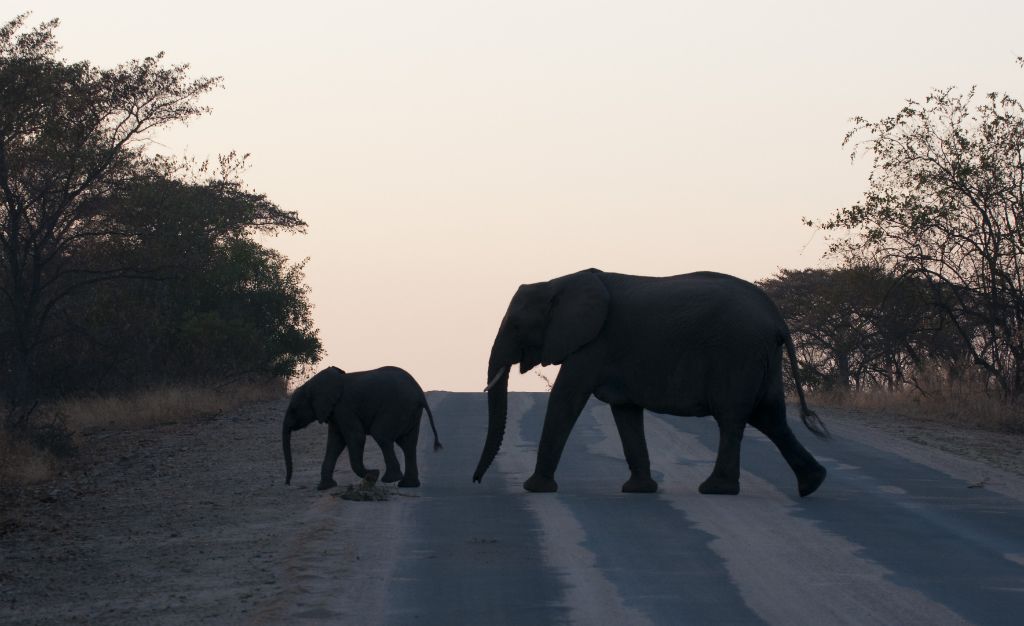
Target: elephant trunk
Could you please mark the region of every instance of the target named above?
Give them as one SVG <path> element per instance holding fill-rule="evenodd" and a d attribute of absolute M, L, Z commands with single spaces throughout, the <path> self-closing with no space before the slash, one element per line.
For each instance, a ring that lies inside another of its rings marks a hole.
<path fill-rule="evenodd" d="M 501 365 L 492 361 L 488 371 L 488 411 L 489 417 L 487 437 L 479 462 L 473 477 L 473 482 L 480 482 L 483 475 L 493 461 L 501 445 L 506 425 L 509 371 L 509 365 Z"/>
<path fill-rule="evenodd" d="M 286 469 L 286 485 L 289 484 L 292 476 L 293 468 L 291 450 L 291 434 L 292 430 L 288 418 L 286 418 L 283 425 L 282 434 L 282 441 L 284 457 Z"/>

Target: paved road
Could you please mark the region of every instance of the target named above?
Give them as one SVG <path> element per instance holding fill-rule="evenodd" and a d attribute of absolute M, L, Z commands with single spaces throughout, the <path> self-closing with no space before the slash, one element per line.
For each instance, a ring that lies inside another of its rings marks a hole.
<path fill-rule="evenodd" d="M 655 477 L 662 487 L 657 495 L 627 495 L 617 492 L 628 473 L 608 406 L 593 400 L 575 427 L 558 471 L 559 494 L 529 494 L 520 487 L 532 470 L 546 402 L 545 394 L 510 394 L 509 424 L 501 453 L 481 484 L 470 483 L 487 427 L 484 394 L 431 393 L 430 397 L 445 450 L 421 453 L 422 486 L 416 498 L 399 498 L 400 503 L 346 503 L 347 510 L 373 524 L 363 551 L 366 575 L 358 612 L 364 622 L 391 624 L 1019 624 L 1024 623 L 1024 504 L 1020 479 L 1002 475 L 975 489 L 971 484 L 982 478 L 973 466 L 964 471 L 894 442 L 883 447 L 848 428 L 830 423 L 838 438 L 820 443 L 800 426 L 796 433 L 831 472 L 821 490 L 806 500 L 797 497 L 795 480 L 778 453 L 762 436 L 748 431 L 743 447 L 740 496 L 700 496 L 695 489 L 710 471 L 718 435 L 712 420 L 648 415 L 646 423 Z M 354 613 L 352 593 L 338 595 L 336 582 L 319 587 L 306 585 L 293 617 L 330 618 Z M 313 555 L 338 538 L 327 532 L 297 548 Z"/>

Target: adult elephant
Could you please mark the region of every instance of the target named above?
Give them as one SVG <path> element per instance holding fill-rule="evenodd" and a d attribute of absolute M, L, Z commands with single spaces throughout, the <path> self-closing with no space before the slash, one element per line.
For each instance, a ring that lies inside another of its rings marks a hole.
<path fill-rule="evenodd" d="M 538 364 L 561 364 L 561 369 L 551 389 L 534 472 L 523 486 L 530 492 L 556 492 L 554 474 L 571 429 L 591 394 L 610 405 L 631 473 L 623 492 L 656 492 L 644 432 L 643 409 L 681 416 L 714 416 L 719 428 L 719 449 L 712 473 L 698 488 L 704 494 L 738 494 L 740 446 L 745 425 L 750 424 L 765 434 L 778 448 L 796 475 L 801 497 L 818 489 L 827 472 L 798 441 L 787 424 L 780 348 L 785 345 L 796 384 L 804 424 L 818 437 L 829 438 L 825 426 L 806 405 L 790 333 L 778 309 L 764 292 L 749 282 L 719 273 L 703 272 L 667 277 L 630 276 L 590 269 L 541 283 L 522 285 L 513 297 L 491 349 L 488 370 L 489 432 L 473 479 L 478 483 L 498 452 L 506 424 L 509 367 L 518 362 L 523 374 Z"/>
<path fill-rule="evenodd" d="M 292 474 L 291 433 L 317 421 L 328 425 L 327 447 L 321 469 L 320 491 L 337 485 L 332 476 L 338 458 L 347 445 L 352 469 L 356 476 L 377 478 L 380 470 L 368 470 L 363 463 L 364 446 L 367 435 L 371 436 L 381 448 L 385 464 L 385 473 L 381 480 L 386 483 L 398 481 L 400 487 L 420 487 L 416 452 L 422 411 L 426 410 L 434 436 L 434 451 L 441 448 L 432 414 L 421 387 L 409 373 L 397 367 L 389 366 L 362 372 L 347 372 L 332 366 L 319 372 L 294 391 L 283 420 L 282 441 L 286 470 L 286 484 L 290 483 Z M 405 455 L 405 471 L 401 469 L 393 447 L 397 443 Z"/>

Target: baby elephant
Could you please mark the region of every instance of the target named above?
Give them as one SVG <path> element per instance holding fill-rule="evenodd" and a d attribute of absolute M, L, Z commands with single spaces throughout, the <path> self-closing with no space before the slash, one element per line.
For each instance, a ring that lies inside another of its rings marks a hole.
<path fill-rule="evenodd" d="M 363 451 L 367 433 L 377 442 L 383 452 L 386 468 L 382 481 L 386 483 L 397 481 L 400 487 L 420 487 L 416 451 L 422 409 L 426 409 L 434 435 L 434 451 L 441 448 L 433 418 L 421 387 L 410 374 L 399 368 L 390 366 L 368 371 L 347 373 L 337 367 L 330 367 L 319 372 L 294 391 L 284 418 L 282 436 L 286 470 L 286 484 L 290 484 L 292 465 L 290 440 L 292 431 L 303 428 L 315 420 L 328 425 L 328 438 L 318 491 L 338 485 L 332 478 L 338 457 L 347 445 L 352 469 L 360 478 L 377 476 L 378 470 L 367 470 L 363 464 Z M 405 458 L 405 473 L 401 471 L 394 449 L 395 442 L 402 448 Z"/>

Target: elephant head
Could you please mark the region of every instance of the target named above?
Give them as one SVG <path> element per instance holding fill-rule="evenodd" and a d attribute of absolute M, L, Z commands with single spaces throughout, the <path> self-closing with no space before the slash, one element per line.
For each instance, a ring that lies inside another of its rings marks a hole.
<path fill-rule="evenodd" d="M 516 292 L 501 323 L 490 354 L 487 376 L 489 382 L 487 387 L 489 420 L 487 438 L 473 480 L 479 482 L 496 455 L 503 439 L 507 415 L 507 392 L 510 367 L 519 362 L 521 374 L 538 365 L 561 364 L 564 360 L 597 337 L 606 320 L 610 296 L 599 276 L 598 270 L 590 269 L 546 282 L 523 285 Z"/>
<path fill-rule="evenodd" d="M 343 393 L 345 372 L 335 367 L 330 367 L 318 373 L 294 391 L 284 417 L 282 431 L 282 442 L 286 468 L 286 484 L 290 484 L 293 469 L 290 440 L 292 431 L 304 428 L 315 420 L 325 424 Z"/>

